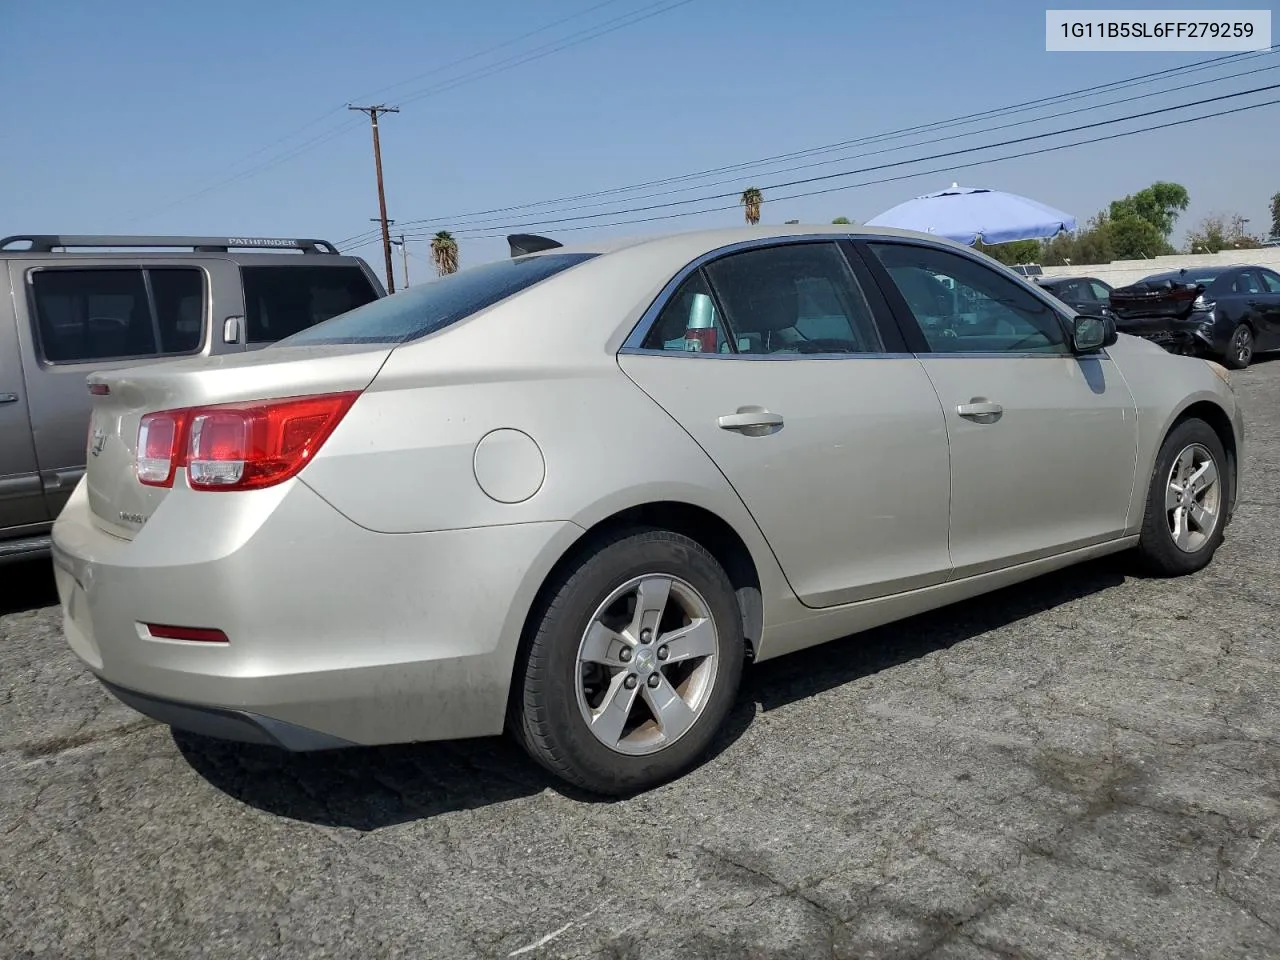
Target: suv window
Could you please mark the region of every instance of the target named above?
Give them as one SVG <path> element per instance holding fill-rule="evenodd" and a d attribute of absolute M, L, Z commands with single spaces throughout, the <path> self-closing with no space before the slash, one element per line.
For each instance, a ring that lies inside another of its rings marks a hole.
<path fill-rule="evenodd" d="M 1057 313 L 1018 282 L 970 258 L 938 248 L 897 243 L 868 243 L 905 299 L 933 352 L 998 352 L 1070 354 L 1066 334 Z"/>
<path fill-rule="evenodd" d="M 1280 276 L 1266 269 L 1262 269 L 1258 271 L 1267 287 L 1268 292 L 1273 294 L 1280 293 Z"/>
<path fill-rule="evenodd" d="M 739 353 L 748 354 L 870 353 L 883 351 L 883 345 L 869 305 L 839 247 L 833 242 L 779 245 L 732 254 L 708 264 L 704 269 L 726 314 Z"/>
<path fill-rule="evenodd" d="M 732 352 L 730 340 L 716 308 L 705 278 L 700 270 L 689 275 L 663 307 L 642 343 L 642 349 L 684 352 Z"/>
<path fill-rule="evenodd" d="M 34 316 L 42 355 L 49 362 L 62 363 L 187 354 L 199 350 L 203 340 L 205 292 L 202 272 L 194 268 L 167 267 L 163 268 L 39 269 L 30 273 Z"/>
<path fill-rule="evenodd" d="M 1092 279 L 1089 284 L 1094 293 L 1097 300 L 1103 302 L 1108 302 L 1110 298 L 1110 290 L 1100 282 Z"/>
<path fill-rule="evenodd" d="M 241 271 L 245 301 L 247 341 L 251 343 L 271 343 L 314 326 L 330 318 L 374 301 L 377 295 L 367 276 L 357 266 L 242 266 Z"/>
<path fill-rule="evenodd" d="M 363 343 L 403 343 L 436 332 L 562 271 L 597 256 L 591 253 L 569 254 L 529 255 L 473 267 L 374 301 L 291 336 L 287 345 Z"/>

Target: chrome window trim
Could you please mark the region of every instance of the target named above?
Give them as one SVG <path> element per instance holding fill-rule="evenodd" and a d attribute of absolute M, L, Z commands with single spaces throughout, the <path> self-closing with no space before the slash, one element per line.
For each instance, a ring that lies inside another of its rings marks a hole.
<path fill-rule="evenodd" d="M 1105 349 L 1085 354 L 1077 354 L 1070 350 L 1070 328 L 1073 316 L 1062 311 L 1057 300 L 1046 290 L 1006 267 L 1008 277 L 1019 281 L 1063 322 L 1068 350 L 1064 353 L 1014 353 L 999 351 L 896 353 L 749 354 L 672 351 L 641 347 L 645 337 L 670 299 L 689 276 L 710 262 L 732 254 L 756 248 L 818 242 L 838 243 L 845 241 L 872 243 L 885 242 L 932 248 L 968 257 L 981 267 L 994 269 L 982 256 L 969 249 L 961 249 L 926 238 L 909 238 L 852 232 L 783 235 L 739 241 L 704 252 L 683 266 L 664 286 L 638 320 L 618 351 L 619 355 L 681 356 L 702 359 L 759 360 L 778 361 L 821 359 L 894 359 L 935 357 L 984 358 L 1004 357 L 1015 359 L 1110 358 Z M 882 319 L 873 315 L 873 319 L 879 327 Z"/>

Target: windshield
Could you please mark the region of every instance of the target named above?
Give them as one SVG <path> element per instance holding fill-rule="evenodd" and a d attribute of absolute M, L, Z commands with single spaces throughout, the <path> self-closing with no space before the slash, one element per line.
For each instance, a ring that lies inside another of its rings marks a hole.
<path fill-rule="evenodd" d="M 398 344 L 422 337 L 442 329 L 556 274 L 596 256 L 592 253 L 527 256 L 477 266 L 366 304 L 277 342 L 276 346 L 377 343 Z"/>

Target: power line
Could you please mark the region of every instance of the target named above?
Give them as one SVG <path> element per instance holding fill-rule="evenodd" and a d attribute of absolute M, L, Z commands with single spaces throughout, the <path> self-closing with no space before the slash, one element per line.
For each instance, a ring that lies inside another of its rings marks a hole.
<path fill-rule="evenodd" d="M 660 0 L 630 13 L 552 42 L 560 46 L 546 45 L 482 68 L 474 72 L 436 86 L 399 98 L 402 104 L 410 103 L 451 90 L 465 83 L 489 77 L 517 66 L 534 61 L 636 24 L 694 2 L 694 0 L 679 0 L 662 7 L 666 0 Z M 615 24 L 603 30 L 597 28 L 608 24 Z M 637 16 L 641 11 L 650 11 Z M 576 37 L 571 42 L 561 43 Z"/>
<path fill-rule="evenodd" d="M 1015 113 L 1082 98 L 1110 89 L 1138 85 L 1172 75 L 1194 73 L 1231 61 L 1270 55 L 1278 48 L 1274 46 L 1268 50 L 1230 54 L 1194 63 L 1066 92 L 1055 96 L 998 107 L 950 119 L 921 124 L 883 133 L 776 155 L 756 160 L 716 167 L 694 173 L 661 178 L 630 185 L 557 198 L 451 215 L 410 220 L 407 224 L 456 222 L 490 214 L 511 212 L 630 192 L 649 187 L 684 181 L 847 148 L 853 146 L 896 139 L 916 133 L 956 126 L 999 115 Z M 363 238 L 362 232 L 342 242 L 347 243 Z"/>
<path fill-rule="evenodd" d="M 947 158 L 1059 136 L 1232 99 L 1247 95 L 1280 89 L 1280 84 L 1273 84 L 1124 116 L 1056 130 L 914 158 L 775 183 L 760 187 L 764 191 L 782 189 L 852 176 L 860 174 Z M 552 226 L 603 217 L 624 215 L 735 197 L 739 194 L 735 191 L 621 209 L 599 213 L 510 224 L 500 228 L 512 230 Z M 409 235 L 418 234 L 422 231 L 405 231 Z"/>
<path fill-rule="evenodd" d="M 1181 93 L 1194 88 L 1280 69 L 1280 63 L 1167 89 L 1139 94 L 1099 104 L 1094 104 L 1043 116 L 1030 118 L 933 139 L 913 144 L 895 146 L 797 165 L 771 171 L 774 175 L 825 166 L 844 161 L 891 153 L 911 147 L 938 144 L 981 134 L 985 135 L 1029 124 L 1040 123 L 1065 117 L 1147 99 L 1175 92 Z M 472 221 L 452 222 L 450 228 L 463 230 L 481 228 L 487 225 L 503 222 L 499 217 Z M 633 201 L 652 199 L 679 194 L 695 188 L 682 187 L 633 197 Z M 597 201 L 593 203 L 570 206 L 551 212 L 565 213 L 608 205 L 608 201 Z M 727 179 L 700 185 L 703 189 L 733 182 Z M 404 221 L 405 225 L 420 224 L 424 221 Z"/>
<path fill-rule="evenodd" d="M 1002 156 L 943 166 L 928 170 L 901 174 L 883 178 L 801 192 L 775 198 L 775 202 L 827 194 L 849 189 L 882 184 L 1029 157 L 1115 140 L 1136 135 L 1251 111 L 1280 104 L 1280 98 L 1261 102 L 1121 132 L 1089 138 L 1070 143 L 1054 145 Z M 601 224 L 592 224 L 566 227 L 555 232 L 559 233 L 656 222 L 697 215 L 738 209 L 739 205 L 735 203 L 725 205 Z M 505 237 L 504 232 L 476 234 L 465 239 L 475 240 Z"/>
<path fill-rule="evenodd" d="M 370 100 L 383 97 L 391 91 L 411 84 L 430 76 L 436 75 L 446 70 L 525 40 L 558 26 L 619 2 L 621 0 L 604 0 L 587 8 L 511 39 L 457 59 L 377 90 L 358 96 L 355 100 Z"/>
<path fill-rule="evenodd" d="M 126 221 L 133 222 L 151 217 L 180 205 L 199 198 L 277 166 L 300 155 L 308 149 L 330 141 L 354 129 L 359 123 L 345 123 L 319 134 L 277 156 L 264 161 L 189 194 L 179 197 L 157 208 Z M 605 0 L 575 14 L 565 17 L 515 38 L 455 60 L 425 73 L 395 84 L 391 88 L 403 86 L 422 78 L 498 50 L 615 3 L 620 0 Z M 268 143 L 229 165 L 233 168 L 265 152 L 276 145 L 283 143 L 320 122 L 341 111 L 347 104 L 343 104 L 329 110 L 286 135 Z M 566 45 L 529 59 L 537 59 L 568 48 L 641 21 L 658 14 L 693 1 L 683 0 L 673 6 Z M 483 79 L 487 74 L 482 71 L 476 74 L 466 74 L 451 81 L 444 88 L 414 95 L 411 99 L 416 100 L 433 92 L 442 92 L 473 79 Z M 520 61 L 492 72 L 500 72 L 528 61 Z M 491 68 L 507 62 L 500 61 Z M 568 36 L 576 37 L 583 31 Z"/>

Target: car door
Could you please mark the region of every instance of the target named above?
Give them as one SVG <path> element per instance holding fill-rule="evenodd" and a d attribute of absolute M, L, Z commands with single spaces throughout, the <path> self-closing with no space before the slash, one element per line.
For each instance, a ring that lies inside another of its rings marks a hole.
<path fill-rule="evenodd" d="M 26 375 L 37 462 L 48 513 L 55 518 L 84 472 L 91 405 L 85 378 L 96 370 L 112 369 L 207 352 L 208 346 L 209 273 L 206 267 L 188 261 L 145 265 L 120 259 L 51 257 L 11 260 L 11 280 L 18 295 L 14 297 Z"/>
<path fill-rule="evenodd" d="M 0 299 L 0 540 L 25 533 L 34 525 L 45 523 L 50 519 L 44 504 L 28 410 L 28 397 L 15 319 L 9 308 L 12 301 L 6 289 Z M 8 287 L 9 279 L 7 273 L 0 272 L 0 288 Z"/>
<path fill-rule="evenodd" d="M 951 573 L 947 546 L 949 479 L 946 434 L 941 407 L 920 362 L 908 353 L 864 266 L 852 264 L 839 241 L 766 243 L 717 255 L 689 267 L 669 287 L 619 354 L 620 367 L 685 429 L 717 465 L 759 525 L 801 602 L 826 607 L 943 582 Z"/>
<path fill-rule="evenodd" d="M 871 240 L 859 246 L 906 326 L 915 319 L 915 305 L 905 293 L 913 289 L 912 275 L 922 272 L 950 277 L 965 296 L 984 303 L 989 314 L 997 318 L 995 332 L 972 336 L 964 327 L 936 323 L 906 328 L 945 411 L 950 446 L 951 488 L 950 551 L 956 577 L 968 576 L 1102 542 L 1122 535 L 1134 485 L 1137 443 L 1135 402 L 1114 363 L 1103 350 L 1087 356 L 1074 356 L 1068 340 L 1066 318 L 1047 298 L 974 257 L 933 244 L 891 240 Z"/>
<path fill-rule="evenodd" d="M 1265 268 L 1258 268 L 1256 272 L 1262 281 L 1264 292 L 1258 297 L 1261 309 L 1258 342 L 1258 350 L 1271 350 L 1280 349 L 1280 274 Z"/>

